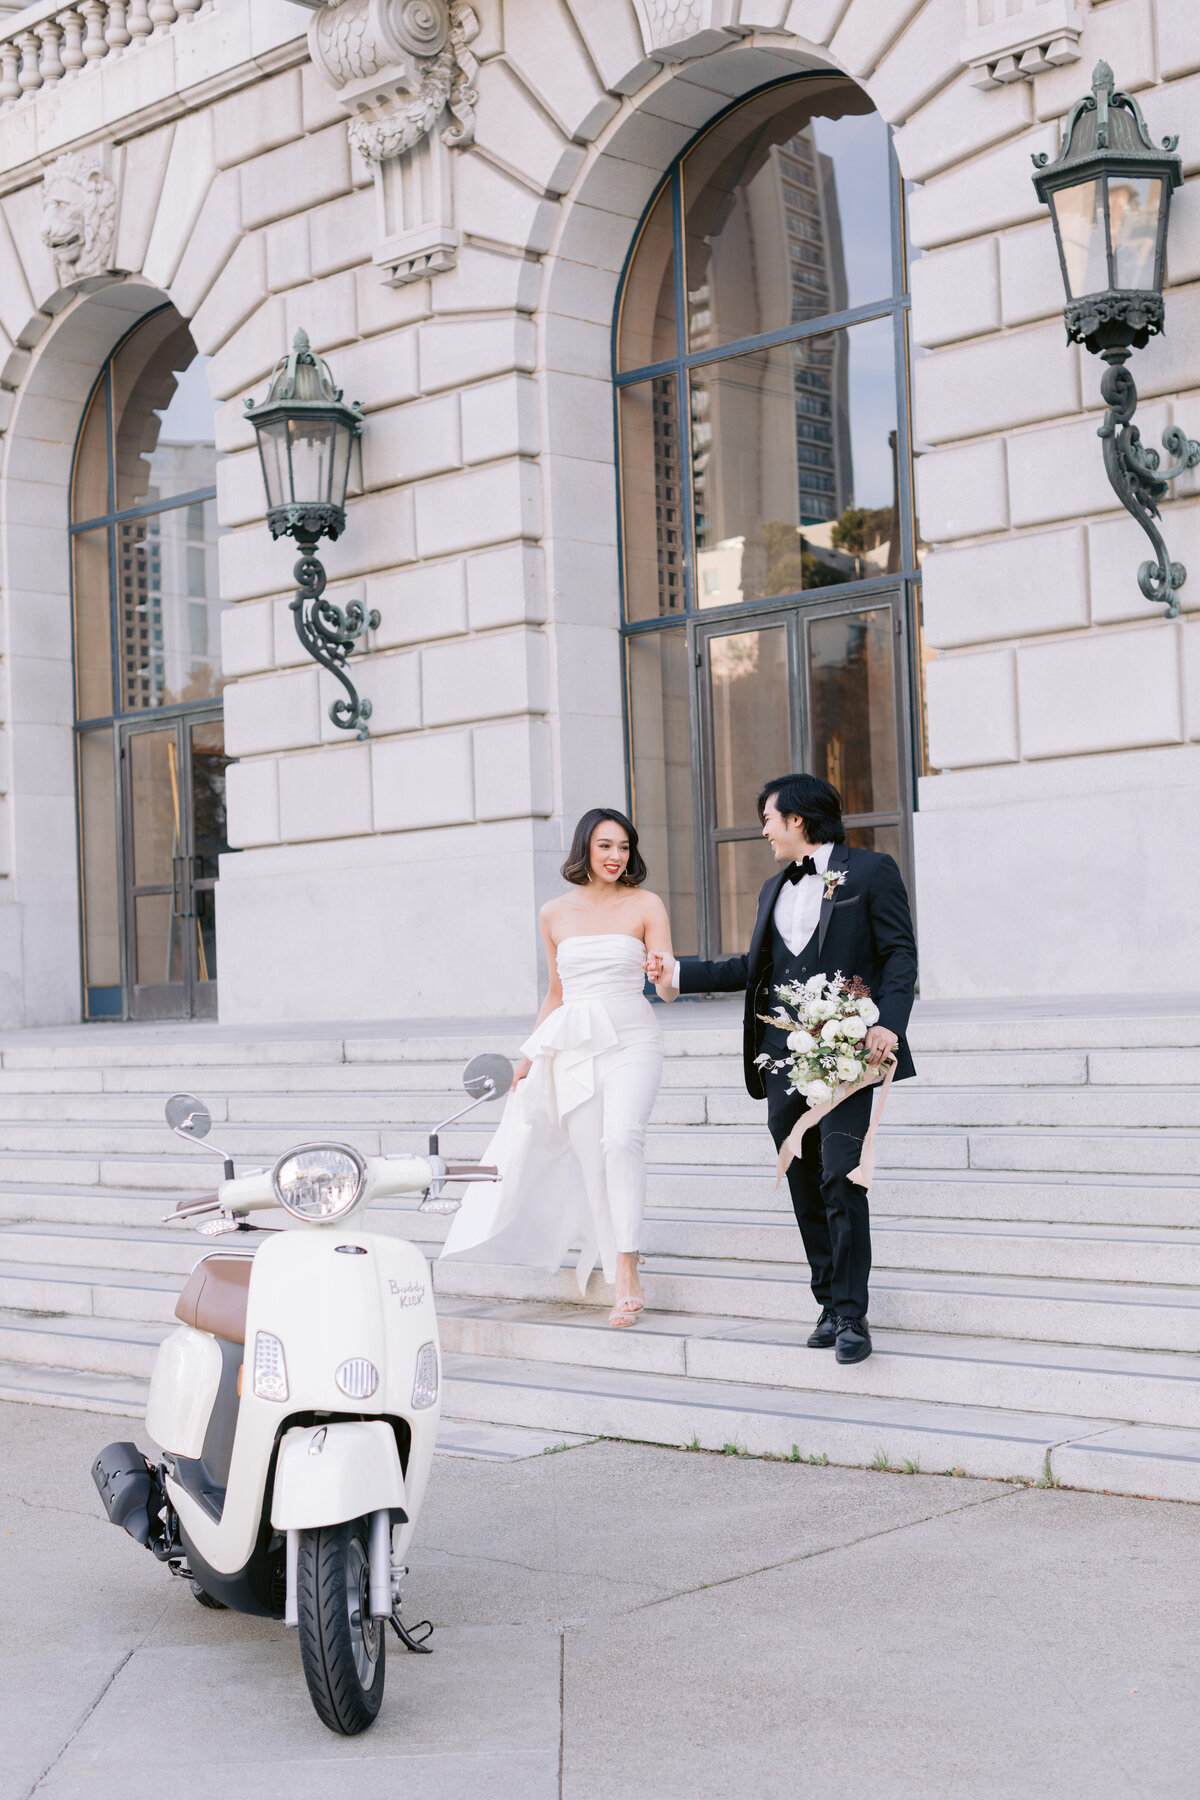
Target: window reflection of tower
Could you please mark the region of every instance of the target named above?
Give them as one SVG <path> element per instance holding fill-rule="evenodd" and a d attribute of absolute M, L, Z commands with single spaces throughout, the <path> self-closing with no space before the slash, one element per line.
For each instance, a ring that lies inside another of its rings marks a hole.
<path fill-rule="evenodd" d="M 683 605 L 680 510 L 680 481 L 677 408 L 675 384 L 670 377 L 653 381 L 653 443 L 659 608 L 660 615 L 681 610 Z"/>
<path fill-rule="evenodd" d="M 125 521 L 119 525 L 119 586 L 122 641 L 122 702 L 126 710 L 139 710 L 160 704 L 164 684 L 161 533 L 157 517 L 146 520 Z"/>
<path fill-rule="evenodd" d="M 791 285 L 791 318 L 794 323 L 844 310 L 848 299 L 840 216 L 832 158 L 817 150 L 810 125 L 772 152 L 778 176 Z M 848 360 L 843 336 L 805 340 L 794 347 L 795 423 L 799 524 L 815 524 L 839 517 L 853 502 L 853 477 L 848 428 Z"/>

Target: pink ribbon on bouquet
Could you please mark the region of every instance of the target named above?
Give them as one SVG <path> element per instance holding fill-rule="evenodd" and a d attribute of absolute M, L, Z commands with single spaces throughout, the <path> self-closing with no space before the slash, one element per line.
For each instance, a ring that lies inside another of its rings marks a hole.
<path fill-rule="evenodd" d="M 811 1107 L 804 1113 L 782 1144 L 778 1154 L 776 1188 L 780 1185 L 792 1160 L 800 1154 L 804 1134 L 844 1100 L 864 1087 L 880 1084 L 877 1102 L 873 1104 L 872 1120 L 862 1144 L 859 1163 L 847 1178 L 866 1189 L 873 1177 L 875 1158 L 875 1136 L 886 1105 L 887 1094 L 895 1074 L 898 1059 L 890 1054 L 880 1065 L 870 1069 L 853 1085 L 836 1091 L 831 1099 Z"/>

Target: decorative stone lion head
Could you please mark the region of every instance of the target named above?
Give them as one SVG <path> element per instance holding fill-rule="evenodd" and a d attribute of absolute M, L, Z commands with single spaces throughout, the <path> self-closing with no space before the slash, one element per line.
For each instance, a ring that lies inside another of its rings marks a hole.
<path fill-rule="evenodd" d="M 116 210 L 116 188 L 111 173 L 111 149 L 103 145 L 62 155 L 48 168 L 44 180 L 42 239 L 54 257 L 56 275 L 61 286 L 107 271 L 112 266 Z"/>

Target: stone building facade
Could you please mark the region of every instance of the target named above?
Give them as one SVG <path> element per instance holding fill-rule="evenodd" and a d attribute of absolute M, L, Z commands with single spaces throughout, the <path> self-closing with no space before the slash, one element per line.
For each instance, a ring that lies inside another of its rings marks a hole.
<path fill-rule="evenodd" d="M 1177 131 L 1186 175 L 1200 168 L 1200 21 L 1187 0 L 304 0 L 40 0 L 0 18 L 0 508 L 3 645 L 0 1024 L 219 1012 L 229 1022 L 528 1013 L 540 981 L 535 921 L 579 812 L 630 798 L 683 947 L 733 948 L 759 874 L 745 784 L 788 752 L 852 789 L 859 840 L 896 850 L 914 882 L 926 995 L 947 997 L 1200 989 L 1192 900 L 1200 876 L 1200 490 L 1188 476 L 1163 509 L 1171 554 L 1196 566 L 1175 622 L 1137 591 L 1144 539 L 1117 507 L 1099 455 L 1099 364 L 1065 341 L 1053 234 L 1029 176 L 1102 57 L 1140 101 L 1155 138 Z M 381 614 L 351 672 L 374 709 L 365 742 L 330 723 L 334 685 L 300 649 L 288 607 L 294 551 L 270 537 L 254 436 L 242 413 L 301 327 L 365 416 L 343 538 L 323 549 L 332 595 Z M 1173 422 L 1200 436 L 1200 180 L 1174 199 L 1165 334 L 1135 358 L 1147 442 Z M 758 313 L 729 284 L 754 264 Z M 879 730 L 867 751 L 852 733 L 865 708 Z"/>

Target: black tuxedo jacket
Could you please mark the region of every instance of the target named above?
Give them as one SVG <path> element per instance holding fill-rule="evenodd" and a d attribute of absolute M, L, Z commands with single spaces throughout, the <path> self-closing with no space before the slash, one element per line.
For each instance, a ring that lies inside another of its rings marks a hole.
<path fill-rule="evenodd" d="M 905 1037 L 914 996 L 917 971 L 916 947 L 907 895 L 897 864 L 890 856 L 841 844 L 834 847 L 828 867 L 846 872 L 846 880 L 820 905 L 816 970 L 827 976 L 837 973 L 863 980 L 879 1010 L 879 1023 L 898 1035 L 896 1080 L 916 1073 Z M 680 959 L 680 993 L 746 990 L 743 1049 L 746 1086 L 752 1097 L 765 1098 L 764 1076 L 754 1061 L 762 1048 L 764 1030 L 758 1016 L 769 1011 L 772 998 L 772 914 L 786 872 L 782 870 L 763 886 L 748 954 L 721 960 Z"/>

